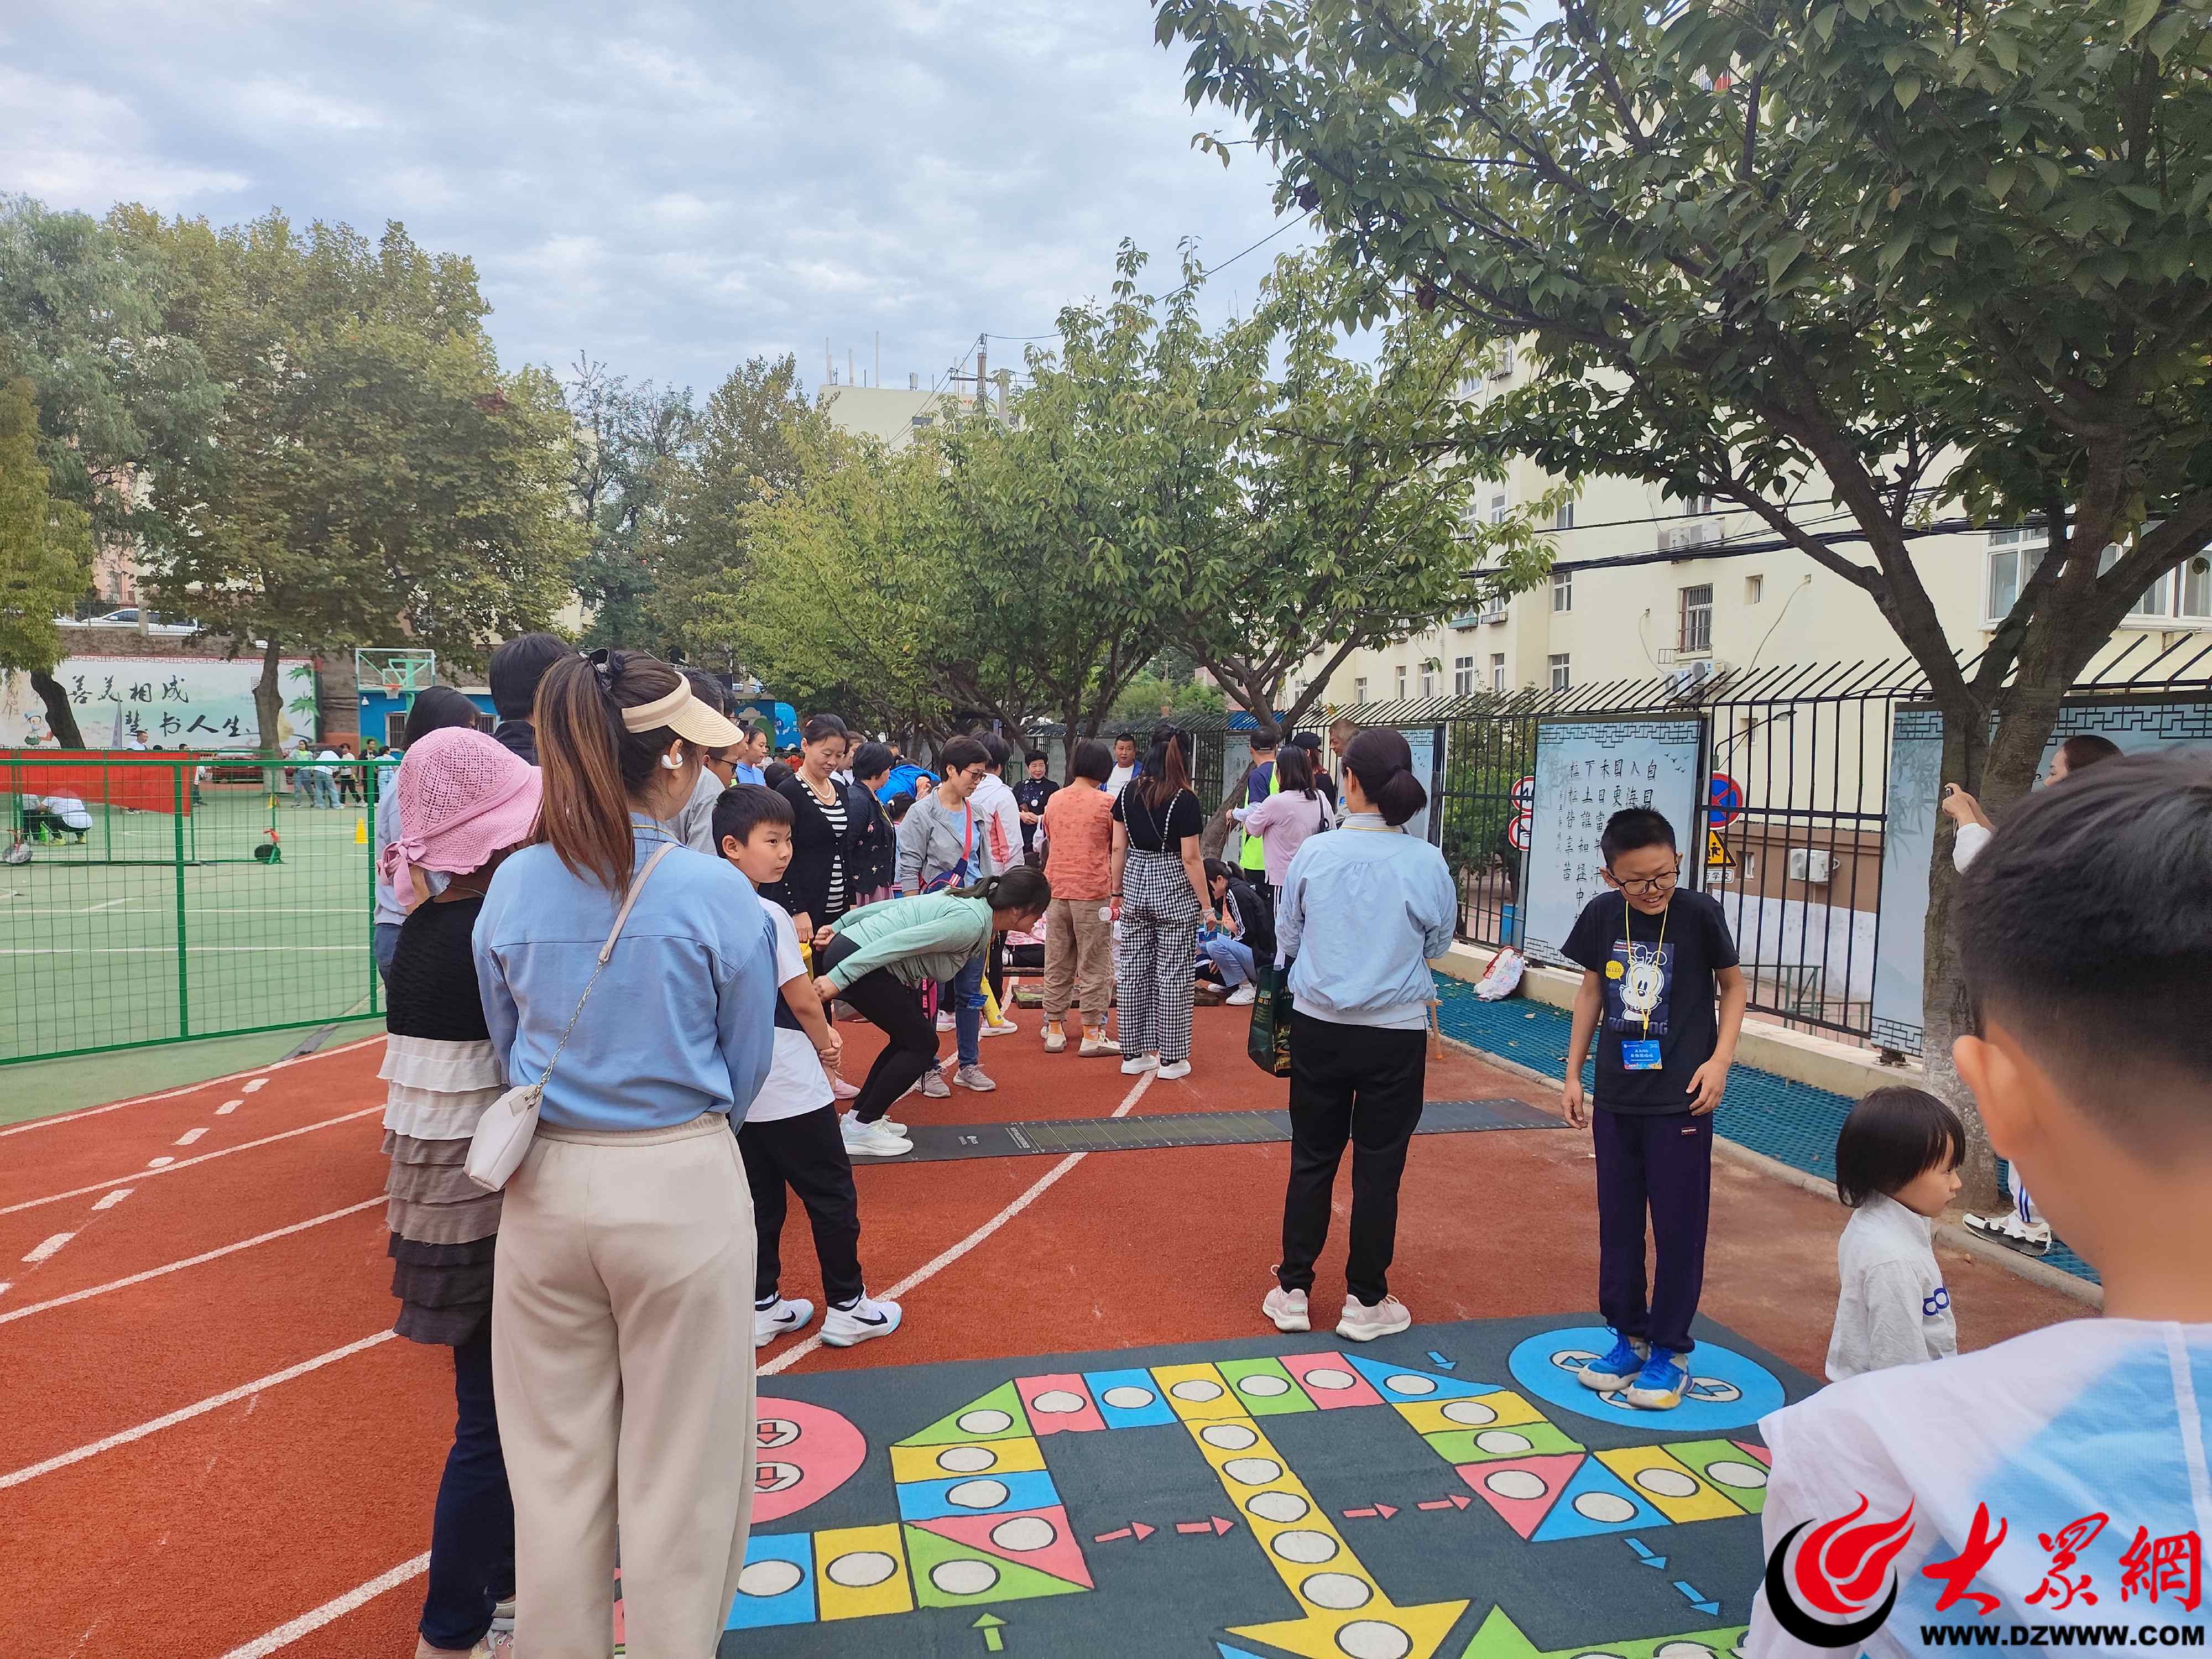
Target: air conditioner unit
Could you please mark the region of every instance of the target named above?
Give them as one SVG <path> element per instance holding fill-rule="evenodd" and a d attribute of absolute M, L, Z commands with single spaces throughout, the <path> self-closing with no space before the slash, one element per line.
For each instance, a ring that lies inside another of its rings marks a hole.
<path fill-rule="evenodd" d="M 1719 526 L 1712 520 L 1702 520 L 1662 526 L 1658 534 L 1659 549 L 1663 552 L 1678 552 L 1718 542 L 1722 539 Z"/>
<path fill-rule="evenodd" d="M 1510 380 L 1515 369 L 1515 353 L 1513 345 L 1510 343 L 1505 346 L 1490 370 L 1490 378 L 1496 381 L 1504 381 Z"/>
<path fill-rule="evenodd" d="M 1789 849 L 1787 868 L 1789 879 L 1811 885 L 1826 885 L 1832 880 L 1832 854 L 1825 850 L 1802 848 Z"/>
<path fill-rule="evenodd" d="M 1482 613 L 1482 622 L 1490 624 L 1502 624 L 1508 620 L 1508 610 L 1502 605 L 1493 609 L 1487 610 Z"/>
<path fill-rule="evenodd" d="M 1688 697 L 1729 672 L 1729 664 L 1711 658 L 1678 659 L 1665 677 L 1671 692 L 1677 697 Z"/>

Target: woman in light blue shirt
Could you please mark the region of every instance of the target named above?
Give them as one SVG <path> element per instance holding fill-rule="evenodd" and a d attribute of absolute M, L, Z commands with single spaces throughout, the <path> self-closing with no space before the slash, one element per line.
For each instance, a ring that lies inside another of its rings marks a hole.
<path fill-rule="evenodd" d="M 1434 985 L 1426 963 L 1449 950 L 1459 914 L 1452 878 L 1438 850 L 1401 829 L 1428 804 L 1425 791 L 1412 774 L 1410 748 L 1401 732 L 1378 728 L 1360 732 L 1345 753 L 1344 818 L 1339 830 L 1305 840 L 1289 866 L 1276 924 L 1279 960 L 1292 963 L 1290 1109 L 1293 1138 L 1277 1286 L 1264 1298 L 1263 1311 L 1284 1332 L 1310 1329 L 1308 1296 L 1329 1224 L 1332 1187 L 1347 1139 L 1354 1146 L 1346 1297 L 1337 1334 L 1361 1342 L 1407 1328 L 1412 1316 L 1388 1288 L 1401 1175 L 1424 1099 L 1426 1030 Z"/>
<path fill-rule="evenodd" d="M 556 662 L 540 684 L 533 716 L 544 786 L 538 842 L 507 860 L 491 883 L 473 938 L 487 1028 L 512 1085 L 546 1080 L 536 1139 L 505 1189 L 492 1317 L 495 1400 L 516 1513 L 517 1650 L 538 1659 L 605 1659 L 620 1524 L 627 1637 L 632 1653 L 706 1656 L 714 1650 L 744 1565 L 755 1449 L 752 1292 L 756 1243 L 749 1191 L 732 1130 L 766 1077 L 773 1052 L 774 939 L 762 905 L 736 868 L 676 844 L 663 824 L 692 794 L 704 751 L 736 743 L 738 732 L 665 664 L 640 654 L 602 652 Z M 604 950 L 626 893 L 635 900 L 611 953 Z"/>

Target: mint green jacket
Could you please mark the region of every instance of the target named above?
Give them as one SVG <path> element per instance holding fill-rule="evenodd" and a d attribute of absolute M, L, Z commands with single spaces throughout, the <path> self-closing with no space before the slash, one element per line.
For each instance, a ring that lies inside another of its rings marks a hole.
<path fill-rule="evenodd" d="M 884 969 L 908 987 L 951 980 L 988 947 L 994 912 L 981 898 L 963 898 L 946 890 L 870 904 L 848 913 L 834 926 L 834 933 L 854 941 L 855 951 L 826 973 L 840 991 L 875 969 Z"/>

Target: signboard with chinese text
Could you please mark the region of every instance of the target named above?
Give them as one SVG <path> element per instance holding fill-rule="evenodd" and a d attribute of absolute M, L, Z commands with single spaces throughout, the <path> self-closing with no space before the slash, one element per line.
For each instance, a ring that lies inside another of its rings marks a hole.
<path fill-rule="evenodd" d="M 1702 717 L 1544 720 L 1538 722 L 1534 796 L 1522 893 L 1525 952 L 1531 959 L 1561 964 L 1560 950 L 1583 907 L 1605 889 L 1600 839 L 1607 817 L 1627 806 L 1648 806 L 1665 816 L 1674 830 L 1677 847 L 1692 854 L 1703 842 L 1707 803 L 1705 777 L 1705 726 Z M 1694 885 L 1695 856 L 1685 860 L 1685 882 Z"/>
<path fill-rule="evenodd" d="M 186 658 L 72 656 L 56 667 L 54 677 L 69 697 L 84 741 L 95 748 L 125 749 L 136 740 L 149 749 L 253 750 L 260 745 L 253 690 L 262 672 L 259 660 Z M 53 740 L 45 704 L 24 673 L 0 675 L 0 747 L 44 747 Z M 314 664 L 307 659 L 284 659 L 279 663 L 283 705 L 276 742 L 313 737 L 316 730 L 317 684 Z"/>

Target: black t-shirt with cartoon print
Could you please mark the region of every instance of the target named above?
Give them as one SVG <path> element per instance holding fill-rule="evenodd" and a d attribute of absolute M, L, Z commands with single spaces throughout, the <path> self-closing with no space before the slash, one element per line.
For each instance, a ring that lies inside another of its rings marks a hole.
<path fill-rule="evenodd" d="M 1596 1072 L 1593 1103 L 1604 1109 L 1635 1114 L 1685 1112 L 1692 1104 L 1689 1087 L 1696 1070 L 1713 1055 L 1717 1042 L 1715 974 L 1740 962 L 1721 904 L 1709 895 L 1677 890 L 1663 918 L 1632 910 L 1619 892 L 1602 892 L 1583 908 L 1562 949 L 1565 957 L 1600 976 L 1604 997 L 1595 1039 Z M 1661 1063 L 1657 1070 L 1628 1068 L 1622 1044 L 1656 1041 Z"/>

